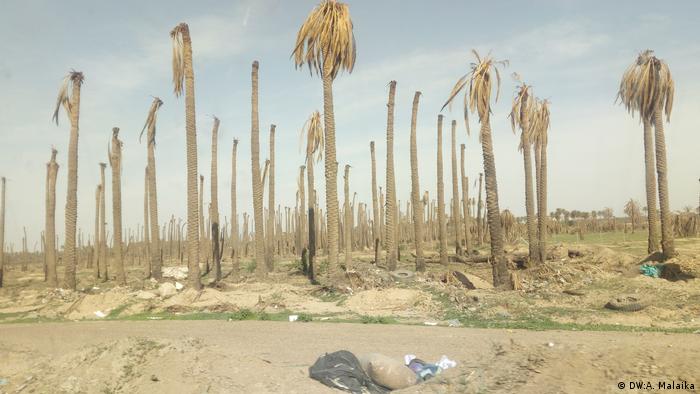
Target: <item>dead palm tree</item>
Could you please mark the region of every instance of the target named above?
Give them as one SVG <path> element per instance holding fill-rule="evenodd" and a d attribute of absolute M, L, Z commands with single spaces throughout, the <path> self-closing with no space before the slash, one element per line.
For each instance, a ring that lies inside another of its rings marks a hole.
<path fill-rule="evenodd" d="M 237 148 L 239 140 L 234 138 L 232 150 L 232 164 L 231 187 L 231 234 L 232 256 L 232 266 L 233 264 L 232 272 L 234 279 L 237 279 L 239 272 L 240 245 L 239 224 L 237 210 Z"/>
<path fill-rule="evenodd" d="M 469 191 L 468 178 L 466 175 L 465 165 L 466 157 L 466 148 L 465 144 L 461 144 L 460 147 L 461 176 L 462 184 L 462 205 L 464 218 L 465 246 L 466 255 L 467 254 L 471 253 L 470 217 L 469 206 Z"/>
<path fill-rule="evenodd" d="M 447 237 L 445 211 L 444 194 L 443 166 L 442 147 L 442 135 L 443 115 L 438 115 L 437 132 L 437 188 L 438 210 L 439 244 L 439 248 L 440 262 L 443 266 L 447 266 L 448 262 L 447 251 Z"/>
<path fill-rule="evenodd" d="M 547 100 L 537 101 L 532 118 L 532 141 L 535 147 L 535 152 L 537 192 L 538 237 L 538 241 L 539 261 L 546 261 L 547 212 L 547 149 L 548 131 L 550 124 L 550 119 L 548 104 Z"/>
<path fill-rule="evenodd" d="M 396 233 L 397 231 L 396 196 L 394 170 L 394 152 L 393 148 L 394 142 L 394 108 L 396 88 L 396 81 L 390 81 L 390 87 L 387 108 L 387 124 L 386 181 L 386 235 L 387 261 L 387 268 L 391 271 L 396 270 L 397 260 L 397 256 Z"/>
<path fill-rule="evenodd" d="M 261 175 L 260 161 L 258 99 L 258 74 L 259 64 L 255 60 L 252 65 L 252 98 L 251 149 L 252 181 L 253 194 L 254 215 L 254 232 L 256 271 L 256 275 L 260 278 L 267 275 L 267 267 L 265 263 L 265 236 L 263 216 L 263 181 Z"/>
<path fill-rule="evenodd" d="M 520 143 L 518 148 L 523 153 L 523 157 L 525 176 L 525 191 L 526 223 L 530 261 L 536 263 L 540 261 L 539 250 L 537 244 L 537 231 L 535 213 L 535 205 L 533 193 L 533 187 L 531 155 L 532 134 L 530 118 L 534 115 L 534 110 L 536 107 L 535 99 L 531 97 L 531 86 L 521 82 L 517 89 L 512 105 L 510 116 L 512 130 L 515 132 L 516 127 L 520 129 L 521 133 Z M 520 77 L 516 74 L 514 74 L 515 79 L 520 83 Z"/>
<path fill-rule="evenodd" d="M 214 267 L 215 281 L 220 281 L 222 276 L 221 269 L 221 256 L 219 244 L 219 240 L 220 225 L 219 220 L 218 197 L 218 131 L 220 123 L 218 118 L 214 117 L 214 123 L 212 132 L 211 153 L 210 185 L 211 201 L 211 207 L 210 214 L 212 261 Z"/>
<path fill-rule="evenodd" d="M 150 232 L 150 243 L 151 269 L 150 276 L 159 281 L 162 277 L 162 255 L 160 241 L 159 228 L 157 190 L 155 156 L 155 141 L 157 112 L 163 103 L 158 97 L 154 97 L 144 126 L 141 133 L 147 132 L 147 153 L 148 189 L 147 191 L 149 200 L 148 205 L 149 218 Z"/>
<path fill-rule="evenodd" d="M 177 98 L 183 93 L 183 84 L 185 89 L 186 115 L 187 188 L 187 224 L 188 280 L 191 286 L 197 290 L 201 289 L 200 271 L 199 266 L 200 250 L 198 228 L 198 221 L 199 215 L 197 203 L 198 192 L 197 187 L 197 154 L 196 131 L 194 85 L 194 77 L 191 39 L 188 24 L 180 23 L 170 33 L 173 43 L 173 55 L 172 59 L 174 91 Z"/>
<path fill-rule="evenodd" d="M 310 279 L 313 279 L 313 259 L 316 253 L 316 248 L 317 232 L 320 226 L 316 226 L 315 220 L 318 215 L 316 203 L 317 199 L 314 176 L 314 170 L 315 162 L 319 162 L 323 158 L 324 140 L 324 130 L 319 111 L 314 111 L 301 129 L 301 139 L 306 141 L 305 159 L 308 185 L 308 205 L 309 247 L 308 251 Z"/>
<path fill-rule="evenodd" d="M 381 224 L 377 191 L 376 163 L 375 146 L 375 141 L 370 141 L 371 167 L 372 196 L 373 212 L 373 224 L 372 228 L 373 236 L 373 243 L 375 246 L 380 239 L 381 241 L 381 232 L 380 228 Z"/>
<path fill-rule="evenodd" d="M 100 199 L 102 194 L 102 190 L 101 185 L 97 184 L 96 190 L 95 225 L 95 237 L 93 254 L 95 279 L 100 279 L 100 245 L 99 241 L 100 227 Z M 46 259 L 48 262 L 48 251 L 47 253 Z M 47 268 L 47 278 L 48 276 L 48 266 Z M 55 199 L 54 202 L 55 205 Z"/>
<path fill-rule="evenodd" d="M 0 196 L 0 289 L 3 285 L 4 267 L 4 255 L 5 247 L 4 241 L 5 217 L 6 187 L 6 178 L 1 176 L 0 181 L 1 185 Z"/>
<path fill-rule="evenodd" d="M 325 149 L 326 209 L 328 220 L 327 226 L 328 236 L 328 262 L 331 273 L 338 269 L 338 224 L 337 167 L 335 137 L 335 128 L 332 85 L 338 73 L 344 70 L 352 72 L 356 57 L 356 52 L 353 28 L 348 6 L 335 0 L 323 0 L 320 4 L 310 13 L 298 32 L 293 54 L 296 67 L 302 67 L 305 63 L 311 72 L 315 71 L 322 78 L 323 84 L 324 108 Z"/>
<path fill-rule="evenodd" d="M 145 245 L 146 262 L 145 267 L 144 278 L 147 279 L 151 276 L 152 267 L 151 248 L 152 248 L 150 240 L 149 231 L 150 226 L 149 225 L 149 169 L 148 164 L 145 168 L 144 177 L 144 218 L 143 237 L 143 241 Z M 99 196 L 98 199 L 99 202 Z"/>
<path fill-rule="evenodd" d="M 275 130 L 276 126 L 273 123 L 270 127 L 269 140 L 269 156 L 268 191 L 268 221 L 266 231 L 267 229 L 267 247 L 266 262 L 268 271 L 274 271 L 274 257 L 276 253 L 275 230 L 275 157 L 274 159 L 275 152 L 274 148 L 275 140 Z"/>
<path fill-rule="evenodd" d="M 109 161 L 112 172 L 112 197 L 113 219 L 113 249 L 115 254 L 116 276 L 117 282 L 121 285 L 126 285 L 126 279 L 124 267 L 123 254 L 122 229 L 121 198 L 121 168 L 122 142 L 118 139 L 119 128 L 115 127 L 112 130 L 111 148 L 109 157 Z"/>
<path fill-rule="evenodd" d="M 639 203 L 633 199 L 629 199 L 626 203 L 624 207 L 624 212 L 627 214 L 631 221 L 632 227 L 632 233 L 634 233 L 635 229 L 638 219 L 641 215 L 641 212 L 639 207 Z"/>
<path fill-rule="evenodd" d="M 100 186 L 101 190 L 100 199 L 100 234 L 99 238 L 100 248 L 100 256 L 99 260 L 102 265 L 102 271 L 101 273 L 103 282 L 108 280 L 108 270 L 107 251 L 106 228 L 106 186 L 105 175 L 106 163 L 99 163 L 100 169 Z"/>
<path fill-rule="evenodd" d="M 451 132 L 451 163 L 452 185 L 452 210 L 451 214 L 453 223 L 455 230 L 455 250 L 457 255 L 462 255 L 462 249 L 463 229 L 461 225 L 459 186 L 457 167 L 456 142 L 456 131 L 457 123 L 454 119 L 451 124 L 452 127 Z"/>
<path fill-rule="evenodd" d="M 507 61 L 496 61 L 489 56 L 481 58 L 477 52 L 473 50 L 477 63 L 472 63 L 470 71 L 459 79 L 453 88 L 443 108 L 452 102 L 455 97 L 464 89 L 465 90 L 464 111 L 465 124 L 469 133 L 468 115 L 469 111 L 477 113 L 481 125 L 480 140 L 482 146 L 484 166 L 484 170 L 486 177 L 486 197 L 488 221 L 491 243 L 494 285 L 498 287 L 512 287 L 506 263 L 503 246 L 503 235 L 501 229 L 495 162 L 490 124 L 492 83 L 494 72 L 497 81 L 496 90 L 496 100 L 497 102 L 500 88 L 500 75 L 497 67 L 507 65 Z"/>
<path fill-rule="evenodd" d="M 55 222 L 56 192 L 56 182 L 59 166 L 56 160 L 57 150 L 52 148 L 51 157 L 50 161 L 47 165 L 47 185 L 45 233 L 45 247 L 47 271 L 47 283 L 49 287 L 56 287 L 58 283 L 56 264 L 56 245 Z"/>
<path fill-rule="evenodd" d="M 411 121 L 410 138 L 411 184 L 411 198 L 413 210 L 414 234 L 414 239 L 416 250 L 416 270 L 420 272 L 425 271 L 425 263 L 423 251 L 423 205 L 421 201 L 419 175 L 418 170 L 417 145 L 416 129 L 417 125 L 417 115 L 420 96 L 422 92 L 415 92 L 413 101 Z M 374 164 L 374 151 L 372 142 L 373 176 L 375 171 Z M 376 192 L 373 188 L 374 197 L 376 198 Z"/>
<path fill-rule="evenodd" d="M 351 243 L 352 221 L 352 213 L 349 195 L 349 187 L 350 165 L 345 165 L 344 180 L 344 205 L 343 209 L 344 213 L 344 231 L 343 229 L 345 256 L 345 270 L 350 272 L 352 261 L 352 247 Z"/>
<path fill-rule="evenodd" d="M 205 274 L 208 274 L 210 270 L 206 244 L 206 238 L 204 210 L 204 203 L 203 199 L 204 193 L 204 176 L 200 173 L 199 178 L 198 205 L 199 216 L 198 227 L 200 242 L 200 248 L 201 256 L 205 261 Z"/>
<path fill-rule="evenodd" d="M 63 259 L 65 267 L 64 281 L 68 288 L 75 290 L 77 286 L 76 277 L 77 258 L 76 247 L 77 209 L 78 154 L 80 98 L 81 86 L 85 76 L 80 72 L 72 71 L 65 77 L 59 92 L 53 116 L 54 120 L 58 126 L 58 113 L 62 105 L 70 119 L 71 127 L 68 154 L 68 175 L 67 194 L 65 214 L 65 226 Z"/>
<path fill-rule="evenodd" d="M 661 221 L 661 245 L 663 253 L 667 256 L 675 256 L 675 248 L 673 240 L 673 231 L 669 206 L 667 171 L 667 162 L 663 121 L 663 114 L 669 120 L 673 105 L 674 91 L 674 82 L 667 64 L 653 55 L 653 51 L 647 50 L 638 55 L 636 62 L 627 69 L 623 75 L 618 94 L 618 98 L 631 113 L 638 112 L 644 125 L 645 159 L 647 190 L 647 199 L 649 226 L 649 244 L 648 251 L 653 253 L 652 246 L 656 249 L 655 239 L 651 238 L 655 230 L 655 205 L 653 185 L 653 170 L 654 164 L 651 151 L 652 139 L 650 130 L 652 122 L 655 127 L 654 139 Z"/>

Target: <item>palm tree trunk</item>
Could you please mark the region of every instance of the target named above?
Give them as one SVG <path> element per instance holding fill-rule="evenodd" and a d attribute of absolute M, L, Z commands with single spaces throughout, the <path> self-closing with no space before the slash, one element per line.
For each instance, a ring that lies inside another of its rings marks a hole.
<path fill-rule="evenodd" d="M 115 256 L 116 274 L 116 279 L 119 285 L 126 285 L 126 278 L 124 268 L 122 233 L 121 198 L 121 153 L 122 143 L 118 138 L 119 129 L 115 127 L 112 130 L 113 134 L 111 143 L 112 147 L 112 151 L 110 159 L 110 163 L 112 170 L 112 188 L 113 224 L 113 248 Z"/>
<path fill-rule="evenodd" d="M 663 121 L 661 106 L 657 106 L 654 114 L 655 128 L 655 144 L 656 162 L 661 222 L 661 245 L 663 254 L 667 257 L 672 257 L 676 255 L 673 236 L 673 226 L 671 218 L 668 183 L 667 159 Z"/>
<path fill-rule="evenodd" d="M 102 191 L 101 189 L 101 185 L 98 184 L 96 188 L 96 192 L 95 196 L 96 200 L 95 213 L 95 238 L 93 252 L 94 274 L 96 279 L 100 279 L 100 261 L 99 257 L 100 251 L 99 244 L 100 246 L 99 240 L 100 226 L 99 222 L 100 214 L 100 200 Z M 48 265 L 48 253 L 47 255 L 46 261 L 46 265 L 47 279 L 49 270 Z M 47 213 L 49 210 L 47 204 Z M 47 223 L 48 221 L 48 213 L 47 215 Z M 48 224 L 46 229 L 48 230 Z M 48 286 L 51 286 L 50 282 Z M 49 233 L 47 231 L 44 233 Z M 54 202 L 55 205 L 55 199 Z M 55 254 L 54 257 L 55 260 Z M 54 269 L 55 272 L 55 266 Z"/>
<path fill-rule="evenodd" d="M 263 196 L 261 172 L 259 152 L 259 127 L 258 104 L 258 73 L 259 65 L 257 61 L 254 61 L 252 67 L 252 108 L 251 149 L 252 181 L 253 193 L 255 250 L 256 274 L 259 278 L 267 275 L 267 267 L 265 263 L 265 236 L 263 216 Z"/>
<path fill-rule="evenodd" d="M 335 273 L 338 268 L 338 223 L 339 219 L 337 185 L 337 168 L 334 113 L 332 87 L 333 79 L 331 75 L 332 67 L 332 61 L 324 61 L 322 80 L 323 80 L 324 109 L 324 126 L 325 136 L 324 140 L 325 162 L 326 198 L 328 261 L 329 273 Z"/>
<path fill-rule="evenodd" d="M 207 252 L 206 241 L 205 221 L 204 212 L 203 200 L 204 190 L 204 176 L 200 174 L 199 177 L 198 205 L 198 213 L 199 217 L 198 224 L 200 252 L 200 257 L 204 259 L 205 265 L 205 274 L 208 274 L 210 270 L 209 261 Z"/>
<path fill-rule="evenodd" d="M 307 164 L 306 168 L 308 184 L 307 186 L 308 192 L 308 233 L 309 241 L 308 245 L 309 275 L 309 279 L 313 281 L 315 276 L 314 268 L 314 260 L 316 252 L 316 242 L 320 239 L 318 226 L 317 223 L 317 212 L 316 195 L 314 175 L 314 165 L 313 158 L 307 158 Z"/>
<path fill-rule="evenodd" d="M 197 204 L 198 197 L 197 182 L 198 171 L 197 166 L 197 152 L 194 83 L 194 78 L 191 39 L 188 27 L 182 32 L 184 53 L 184 70 L 186 105 L 186 129 L 187 175 L 187 227 L 188 281 L 195 290 L 201 289 L 200 270 L 199 266 L 200 250 L 198 227 L 199 212 Z"/>
<path fill-rule="evenodd" d="M 547 175 L 546 144 L 542 144 L 540 151 L 540 178 L 539 182 L 540 188 L 538 210 L 538 239 L 539 261 L 546 261 L 546 238 L 548 233 L 547 228 Z"/>
<path fill-rule="evenodd" d="M 232 158 L 231 192 L 231 235 L 232 255 L 231 253 L 232 261 L 232 274 L 234 279 L 238 279 L 239 271 L 240 243 L 239 226 L 237 210 L 237 151 L 238 139 L 233 139 Z"/>
<path fill-rule="evenodd" d="M 442 136 L 443 115 L 438 115 L 437 136 L 437 198 L 438 210 L 439 244 L 440 265 L 447 266 L 448 262 L 447 253 L 447 238 L 444 195 L 443 164 L 442 145 L 443 145 Z"/>
<path fill-rule="evenodd" d="M 105 175 L 106 163 L 100 163 L 100 178 L 101 182 L 100 207 L 100 259 L 102 266 L 102 271 L 101 273 L 103 282 L 108 280 L 108 268 L 107 251 L 106 228 L 106 186 Z"/>
<path fill-rule="evenodd" d="M 482 121 L 481 126 L 481 135 L 485 178 L 486 200 L 488 223 L 491 245 L 493 280 L 495 287 L 509 287 L 510 279 L 506 263 L 504 252 L 503 237 L 500 218 L 495 161 L 493 150 L 491 130 L 488 118 Z"/>
<path fill-rule="evenodd" d="M 416 271 L 422 272 L 425 271 L 425 263 L 423 251 L 423 206 L 420 197 L 420 186 L 418 169 L 417 146 L 416 128 L 417 124 L 417 115 L 419 100 L 421 93 L 417 91 L 414 95 L 412 110 L 410 137 L 410 150 L 411 172 L 412 185 L 411 194 L 414 228 L 414 239 L 416 251 Z M 374 152 L 372 148 L 373 170 L 374 177 Z M 376 193 L 373 188 L 374 193 L 376 199 Z"/>
<path fill-rule="evenodd" d="M 452 127 L 451 132 L 451 160 L 452 182 L 452 213 L 451 211 L 452 220 L 455 231 L 455 250 L 457 255 L 462 255 L 462 251 L 463 229 L 461 223 L 461 216 L 459 204 L 460 200 L 459 193 L 459 180 L 457 168 L 456 141 L 456 131 L 457 123 L 454 119 L 451 124 Z"/>
<path fill-rule="evenodd" d="M 151 277 L 152 266 L 151 245 L 149 233 L 150 226 L 149 225 L 149 177 L 150 177 L 149 173 L 148 164 L 145 169 L 144 188 L 144 216 L 143 239 L 146 255 L 146 263 L 145 265 L 146 269 L 144 273 L 144 278 L 148 278 Z"/>
<path fill-rule="evenodd" d="M 305 170 L 306 166 L 302 165 L 299 168 L 298 188 L 300 207 L 300 214 L 298 215 L 299 221 L 297 228 L 297 232 L 299 236 L 299 241 L 300 247 L 299 252 L 306 249 L 307 244 L 306 239 L 306 230 L 307 226 L 306 221 L 306 214 L 307 210 L 306 205 L 306 193 L 304 184 L 305 176 Z M 308 204 L 311 206 L 311 203 Z M 289 230 L 289 227 L 286 229 Z"/>
<path fill-rule="evenodd" d="M 46 247 L 45 247 L 47 270 L 47 283 L 49 287 L 56 287 L 58 283 L 56 263 L 56 245 L 55 222 L 56 192 L 56 183 L 59 166 L 56 161 L 57 150 L 52 149 L 51 159 L 47 166 L 47 190 L 46 213 L 46 220 L 45 237 Z"/>
<path fill-rule="evenodd" d="M 219 242 L 220 222 L 218 204 L 218 131 L 220 122 L 218 118 L 214 118 L 214 124 L 212 132 L 211 159 L 210 179 L 211 207 L 210 215 L 211 235 L 212 262 L 214 267 L 215 281 L 220 281 L 222 276 L 221 269 L 221 256 Z"/>
<path fill-rule="evenodd" d="M 396 81 L 391 81 L 387 109 L 387 151 L 386 155 L 387 159 L 386 172 L 386 200 L 386 237 L 387 259 L 387 269 L 391 271 L 396 270 L 397 261 L 396 228 L 397 224 L 394 167 L 393 137 L 394 129 L 394 108 L 396 85 Z"/>
<path fill-rule="evenodd" d="M 275 166 L 274 168 L 275 160 L 274 156 L 275 152 L 275 130 L 276 126 L 273 123 L 270 127 L 269 142 L 269 158 L 268 187 L 268 221 L 266 231 L 267 229 L 267 247 L 266 262 L 268 271 L 274 271 L 274 257 L 276 253 L 275 236 L 275 206 Z"/>
<path fill-rule="evenodd" d="M 462 206 L 464 218 L 464 228 L 465 250 L 468 255 L 471 251 L 470 221 L 469 204 L 469 191 L 468 178 L 466 175 L 465 165 L 466 157 L 466 148 L 465 144 L 461 144 L 460 147 L 461 176 L 462 184 Z"/>
<path fill-rule="evenodd" d="M 376 161 L 375 150 L 375 142 L 371 140 L 370 144 L 371 162 L 371 171 L 372 193 L 373 215 L 373 224 L 372 228 L 373 234 L 373 244 L 376 244 L 376 240 L 381 238 L 381 232 L 380 228 L 381 224 L 377 191 Z"/>
<path fill-rule="evenodd" d="M 484 231 L 482 219 L 482 212 L 483 208 L 482 195 L 483 173 L 479 173 L 478 201 L 477 208 L 477 232 L 478 244 L 482 246 L 484 239 Z"/>
<path fill-rule="evenodd" d="M 521 139 L 525 176 L 525 194 L 526 216 L 526 222 L 528 242 L 529 252 L 529 260 L 534 263 L 540 262 L 540 255 L 537 240 L 537 224 L 535 216 L 535 199 L 534 201 L 532 182 L 533 184 L 532 173 L 531 144 L 525 138 L 523 134 L 521 134 Z"/>
<path fill-rule="evenodd" d="M 65 268 L 64 279 L 66 287 L 74 290 L 77 288 L 76 273 L 77 260 L 76 247 L 77 207 L 78 159 L 79 122 L 80 102 L 80 90 L 82 81 L 78 82 L 75 79 L 72 86 L 71 107 L 72 109 L 70 113 L 71 128 L 69 140 L 68 159 L 68 175 L 67 194 L 65 214 L 65 223 L 64 246 L 63 260 Z"/>
<path fill-rule="evenodd" d="M 157 280 L 162 279 L 162 255 L 159 231 L 157 189 L 156 167 L 155 160 L 155 122 L 148 129 L 147 159 L 148 183 L 149 213 L 150 239 L 151 277 Z"/>
<path fill-rule="evenodd" d="M 345 165 L 344 184 L 344 229 L 343 233 L 344 237 L 345 261 L 345 270 L 348 271 L 351 269 L 352 259 L 352 247 L 351 243 L 352 223 L 352 211 L 349 196 L 349 187 L 350 165 Z"/>
<path fill-rule="evenodd" d="M 1 185 L 0 196 L 0 289 L 3 285 L 4 269 L 4 253 L 5 247 L 4 241 L 5 217 L 6 185 L 6 178 L 2 177 L 0 180 Z"/>

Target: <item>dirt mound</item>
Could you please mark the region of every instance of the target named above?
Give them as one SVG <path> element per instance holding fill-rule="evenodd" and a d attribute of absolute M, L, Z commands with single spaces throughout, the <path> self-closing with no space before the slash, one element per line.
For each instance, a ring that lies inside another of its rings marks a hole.
<path fill-rule="evenodd" d="M 419 315 L 422 312 L 434 310 L 435 306 L 430 295 L 420 290 L 412 289 L 395 289 L 377 290 L 368 290 L 360 292 L 350 297 L 346 303 L 347 307 L 353 312 L 362 315 L 376 316 L 385 315 L 393 315 L 406 317 Z"/>

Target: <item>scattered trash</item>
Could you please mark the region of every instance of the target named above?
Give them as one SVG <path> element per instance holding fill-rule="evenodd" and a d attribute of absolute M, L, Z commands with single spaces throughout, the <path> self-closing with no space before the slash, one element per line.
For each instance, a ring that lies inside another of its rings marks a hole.
<path fill-rule="evenodd" d="M 640 266 L 640 271 L 643 275 L 655 278 L 659 278 L 661 276 L 663 269 L 663 265 L 652 265 L 645 263 Z"/>
<path fill-rule="evenodd" d="M 94 312 L 95 316 L 100 317 L 98 318 L 103 318 L 107 316 L 106 314 L 101 311 L 100 312 L 99 310 Z"/>
<path fill-rule="evenodd" d="M 162 320 L 163 318 L 159 316 L 150 316 L 146 318 L 149 320 Z"/>
<path fill-rule="evenodd" d="M 442 355 L 439 361 L 435 364 L 439 366 L 441 369 L 445 370 L 447 369 L 456 367 L 457 363 L 454 361 L 449 359 L 446 355 Z"/>
<path fill-rule="evenodd" d="M 399 270 L 392 271 L 389 273 L 392 278 L 396 281 L 401 282 L 408 282 L 412 281 L 415 275 L 416 274 L 412 271 L 407 270 L 403 269 L 397 269 Z"/>
<path fill-rule="evenodd" d="M 318 320 L 325 321 L 330 319 L 330 317 L 322 317 Z"/>
<path fill-rule="evenodd" d="M 184 288 L 184 285 L 179 282 L 175 282 L 175 287 L 177 291 L 178 289 L 178 291 Z"/>
<path fill-rule="evenodd" d="M 152 376 L 151 374 L 150 380 L 154 382 L 158 382 L 159 380 L 159 379 L 154 373 Z"/>
<path fill-rule="evenodd" d="M 319 358 L 309 369 L 309 376 L 329 387 L 334 388 L 353 393 L 383 394 L 389 392 L 385 389 L 375 384 L 365 372 L 356 356 L 348 351 L 342 350 L 331 353 L 327 353 Z"/>
<path fill-rule="evenodd" d="M 626 297 L 621 297 L 611 300 L 603 306 L 606 308 L 617 311 L 633 312 L 642 310 L 647 306 L 634 297 L 628 296 Z"/>
<path fill-rule="evenodd" d="M 0 385 L 6 385 L 10 382 L 9 381 L 8 379 L 0 378 Z"/>
<path fill-rule="evenodd" d="M 448 326 L 451 327 L 458 327 L 462 326 L 462 323 L 457 319 L 453 319 L 448 321 Z"/>
<path fill-rule="evenodd" d="M 436 322 L 430 321 L 426 321 L 425 320 L 424 325 L 431 326 L 436 326 L 439 324 Z"/>
<path fill-rule="evenodd" d="M 416 384 L 418 379 L 416 373 L 401 362 L 384 355 L 376 353 L 369 353 L 371 354 L 362 355 L 359 360 L 361 365 L 364 370 L 375 383 L 392 390 L 402 389 Z"/>
<path fill-rule="evenodd" d="M 554 343 L 552 342 L 548 342 L 547 345 L 549 347 L 554 347 Z"/>
<path fill-rule="evenodd" d="M 289 315 L 289 322 L 294 322 L 298 320 L 299 316 L 297 315 Z"/>
<path fill-rule="evenodd" d="M 96 286 L 94 286 L 93 285 L 92 290 L 99 290 L 100 288 Z"/>

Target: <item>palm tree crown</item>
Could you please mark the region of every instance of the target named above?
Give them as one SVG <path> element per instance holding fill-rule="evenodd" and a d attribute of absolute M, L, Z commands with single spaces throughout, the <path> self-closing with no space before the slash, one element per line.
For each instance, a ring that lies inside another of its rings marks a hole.
<path fill-rule="evenodd" d="M 319 163 L 323 156 L 324 134 L 323 125 L 319 111 L 314 111 L 309 118 L 304 124 L 300 133 L 300 143 L 303 143 L 304 139 L 306 139 L 306 160 L 313 160 Z"/>
<path fill-rule="evenodd" d="M 657 108 L 663 108 L 668 122 L 673 106 L 674 90 L 674 82 L 667 64 L 653 55 L 653 50 L 645 50 L 638 55 L 637 59 L 624 73 L 619 88 L 617 100 L 621 102 L 630 113 L 638 112 L 642 118 L 652 119 Z"/>

